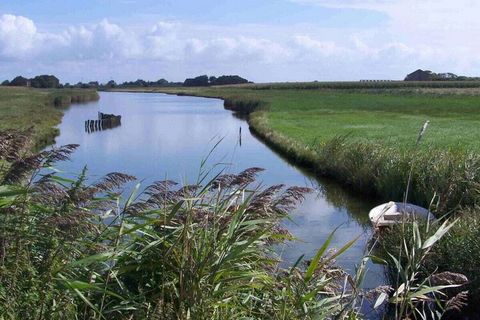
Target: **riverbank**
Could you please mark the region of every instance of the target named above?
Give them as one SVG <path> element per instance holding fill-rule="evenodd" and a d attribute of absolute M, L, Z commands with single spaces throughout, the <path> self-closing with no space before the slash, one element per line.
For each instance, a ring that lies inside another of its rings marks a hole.
<path fill-rule="evenodd" d="M 59 133 L 56 127 L 60 122 L 63 114 L 61 108 L 69 106 L 71 103 L 92 101 L 99 99 L 98 93 L 94 90 L 74 89 L 52 89 L 44 90 L 20 87 L 0 87 L 0 131 L 9 130 L 17 130 L 24 131 L 31 128 L 32 150 L 38 150 L 54 142 L 55 138 Z"/>
<path fill-rule="evenodd" d="M 477 196 L 471 192 L 475 184 L 479 182 L 473 173 L 480 148 L 477 129 L 480 124 L 480 117 L 477 111 L 480 100 L 480 90 L 459 88 L 425 88 L 360 90 L 328 89 L 306 90 L 280 84 L 267 86 L 260 85 L 196 88 L 129 89 L 120 91 L 152 92 L 220 98 L 224 100 L 226 109 L 249 114 L 248 121 L 251 129 L 266 143 L 294 163 L 307 168 L 315 174 L 331 177 L 357 191 L 387 200 L 402 200 L 412 159 L 416 158 L 409 200 L 427 207 L 435 196 L 438 201 L 437 211 L 445 213 L 459 205 L 473 205 Z M 427 120 L 431 122 L 418 151 L 415 146 L 419 130 Z"/>

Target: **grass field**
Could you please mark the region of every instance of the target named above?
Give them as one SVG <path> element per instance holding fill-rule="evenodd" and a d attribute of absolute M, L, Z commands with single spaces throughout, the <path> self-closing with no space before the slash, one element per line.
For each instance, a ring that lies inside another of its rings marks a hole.
<path fill-rule="evenodd" d="M 32 128 L 32 136 L 34 143 L 34 148 L 40 148 L 52 142 L 59 131 L 55 127 L 60 121 L 63 114 L 59 106 L 68 106 L 71 102 L 98 99 L 98 95 L 96 91 L 88 90 L 74 90 L 62 89 L 42 90 L 19 87 L 0 87 L 0 131 L 13 129 L 22 131 Z"/>

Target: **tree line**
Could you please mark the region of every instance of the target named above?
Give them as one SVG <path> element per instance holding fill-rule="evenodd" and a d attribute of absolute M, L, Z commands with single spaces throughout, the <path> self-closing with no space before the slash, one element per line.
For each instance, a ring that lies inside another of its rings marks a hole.
<path fill-rule="evenodd" d="M 156 81 L 148 81 L 140 79 L 133 81 L 126 81 L 122 83 L 117 83 L 113 80 L 111 80 L 106 83 L 101 83 L 97 81 L 83 82 L 79 82 L 75 84 L 66 83 L 64 84 L 60 83 L 58 78 L 52 75 L 40 75 L 33 78 L 26 78 L 22 76 L 18 76 L 11 80 L 6 80 L 1 83 L 2 86 L 19 86 L 39 88 L 93 88 L 102 89 L 117 88 L 140 87 L 171 87 L 188 86 L 186 87 L 199 86 L 230 85 L 238 84 L 253 83 L 237 75 L 223 75 L 218 77 L 203 75 L 193 78 L 188 78 L 183 82 L 171 82 L 162 78 Z"/>

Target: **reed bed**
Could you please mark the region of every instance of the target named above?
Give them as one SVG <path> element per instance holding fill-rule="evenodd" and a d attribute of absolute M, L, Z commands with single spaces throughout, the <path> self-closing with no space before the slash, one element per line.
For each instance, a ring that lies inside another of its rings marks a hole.
<path fill-rule="evenodd" d="M 262 168 L 249 168 L 237 174 L 214 172 L 202 167 L 196 184 L 183 186 L 169 180 L 156 182 L 142 190 L 135 178 L 126 174 L 113 172 L 94 182 L 87 182 L 88 173 L 85 168 L 76 179 L 66 179 L 50 168 L 58 161 L 67 161 L 77 145 L 68 145 L 31 155 L 25 152 L 29 138 L 19 133 L 3 132 L 0 136 L 0 159 L 11 164 L 0 168 L 0 319 L 217 319 L 362 319 L 361 306 L 368 299 L 376 310 L 392 306 L 406 316 L 429 310 L 440 316 L 462 305 L 464 296 L 444 294 L 445 290 L 460 287 L 462 283 L 434 286 L 427 283 L 432 276 L 439 278 L 442 274 L 420 274 L 417 269 L 423 259 L 408 262 L 403 270 L 405 292 L 396 287 L 382 287 L 366 293 L 360 290 L 370 255 L 360 259 L 356 274 L 349 275 L 335 265 L 335 258 L 345 252 L 356 240 L 349 238 L 341 249 L 329 250 L 335 230 L 313 257 L 300 257 L 291 267 L 283 268 L 271 246 L 293 238 L 279 223 L 310 189 L 278 185 L 265 188 L 255 184 L 255 176 Z M 433 234 L 423 238 L 418 237 L 411 256 L 424 257 L 453 225 L 446 224 L 431 227 Z M 131 191 L 124 197 L 122 190 L 129 184 Z"/>

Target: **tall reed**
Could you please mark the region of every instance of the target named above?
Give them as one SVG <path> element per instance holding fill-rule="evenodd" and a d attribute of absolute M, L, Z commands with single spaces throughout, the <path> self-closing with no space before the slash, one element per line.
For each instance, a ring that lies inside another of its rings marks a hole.
<path fill-rule="evenodd" d="M 362 301 L 367 295 L 360 290 L 369 256 L 363 258 L 356 273 L 351 276 L 335 265 L 335 258 L 344 253 L 356 240 L 350 239 L 336 251 L 328 250 L 335 230 L 309 261 L 302 256 L 289 269 L 282 268 L 272 245 L 292 238 L 290 234 L 278 224 L 304 196 L 308 189 L 278 185 L 264 188 L 254 185 L 259 168 L 250 168 L 237 174 L 215 173 L 202 169 L 196 184 L 182 186 L 168 180 L 155 182 L 140 192 L 140 184 L 132 185 L 136 178 L 122 173 L 112 173 L 94 182 L 89 182 L 86 168 L 74 179 L 67 179 L 51 169 L 55 162 L 67 160 L 77 146 L 69 145 L 32 155 L 22 151 L 27 139 L 17 134 L 0 133 L 0 160 L 9 162 L 2 168 L 0 188 L 0 319 L 181 319 L 354 319 L 361 318 L 360 308 Z M 432 279 L 417 271 L 433 245 L 451 226 L 442 224 L 434 235 L 423 241 L 416 230 L 413 251 L 402 256 L 409 258 L 405 267 L 399 259 L 395 265 L 408 282 L 391 297 L 381 290 L 377 291 L 375 307 L 388 302 L 402 306 L 402 314 L 409 315 L 420 306 L 418 300 L 426 295 L 439 295 L 451 286 L 431 286 L 426 283 Z M 132 190 L 127 198 L 121 195 L 126 184 Z"/>

